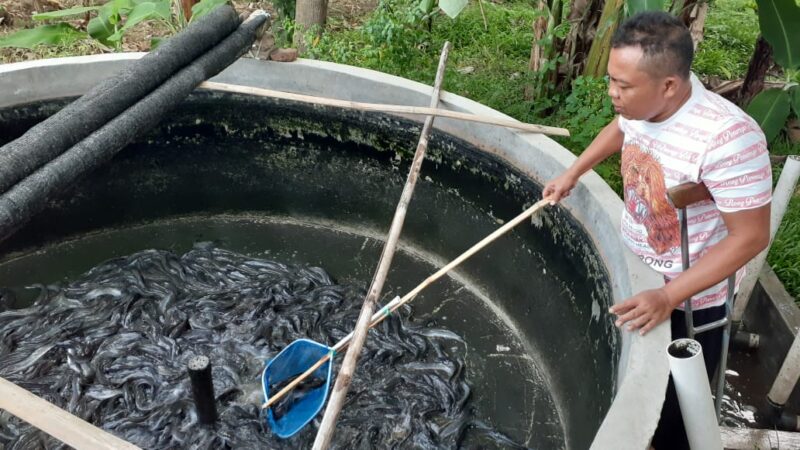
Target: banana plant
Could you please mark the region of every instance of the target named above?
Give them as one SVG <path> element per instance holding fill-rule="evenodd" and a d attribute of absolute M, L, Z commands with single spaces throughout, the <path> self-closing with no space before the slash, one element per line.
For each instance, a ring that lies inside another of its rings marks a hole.
<path fill-rule="evenodd" d="M 773 60 L 782 67 L 786 76 L 787 84 L 782 88 L 767 89 L 756 96 L 747 107 L 747 111 L 759 124 L 770 142 L 776 138 L 784 127 L 793 110 L 795 117 L 800 117 L 800 87 L 793 79 L 800 77 L 800 35 L 797 31 L 800 27 L 800 8 L 794 0 L 757 0 L 760 29 L 763 36 L 773 49 Z"/>
<path fill-rule="evenodd" d="M 139 23 L 153 21 L 165 25 L 171 35 L 176 33 L 189 23 L 205 15 L 229 0 L 203 0 L 193 6 L 191 20 L 186 21 L 179 5 L 173 5 L 172 0 L 110 0 L 103 4 L 95 6 L 84 6 L 36 14 L 31 17 L 37 21 L 63 21 L 61 23 L 43 25 L 32 29 L 22 30 L 4 37 L 0 39 L 0 47 L 32 48 L 41 45 L 67 45 L 81 39 L 91 38 L 108 47 L 120 50 L 124 34 Z M 95 15 L 89 21 L 84 31 L 62 20 L 76 18 L 87 14 Z"/>

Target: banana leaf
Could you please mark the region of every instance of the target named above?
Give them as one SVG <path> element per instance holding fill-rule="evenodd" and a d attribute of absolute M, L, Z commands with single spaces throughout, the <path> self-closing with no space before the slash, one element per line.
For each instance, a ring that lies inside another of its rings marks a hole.
<path fill-rule="evenodd" d="M 450 18 L 454 18 L 465 8 L 467 4 L 467 0 L 439 0 L 439 6 Z"/>
<path fill-rule="evenodd" d="M 201 1 L 192 6 L 192 16 L 190 21 L 194 21 L 202 17 L 221 5 L 226 4 L 229 0 L 201 0 Z"/>
<path fill-rule="evenodd" d="M 794 0 L 757 0 L 760 29 L 763 36 L 772 47 L 774 60 L 785 69 L 800 69 L 800 20 L 800 8 Z"/>
<path fill-rule="evenodd" d="M 664 10 L 664 0 L 627 0 L 626 4 L 629 17 L 637 13 L 647 11 L 660 11 Z"/>
<path fill-rule="evenodd" d="M 163 21 L 169 24 L 171 19 L 170 3 L 167 1 L 161 1 L 159 2 L 143 2 L 136 5 L 128 15 L 124 26 L 108 37 L 108 41 L 115 42 L 121 40 L 126 31 L 132 28 L 139 23 L 146 20 L 155 19 Z"/>
<path fill-rule="evenodd" d="M 757 95 L 747 107 L 747 113 L 756 120 L 764 132 L 768 142 L 771 142 L 778 135 L 788 119 L 790 111 L 790 102 L 789 93 L 782 89 L 773 88 L 764 91 Z"/>

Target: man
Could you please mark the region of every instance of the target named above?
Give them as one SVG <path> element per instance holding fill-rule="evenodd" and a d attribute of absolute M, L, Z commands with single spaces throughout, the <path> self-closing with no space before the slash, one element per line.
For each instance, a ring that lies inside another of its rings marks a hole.
<path fill-rule="evenodd" d="M 630 17 L 614 35 L 608 64 L 609 94 L 618 116 L 603 129 L 571 167 L 545 187 L 543 195 L 557 201 L 568 195 L 581 175 L 612 154 L 621 151 L 625 206 L 622 219 L 621 234 L 626 245 L 647 264 L 664 275 L 667 284 L 660 288 L 641 292 L 609 309 L 617 317 L 616 326 L 644 334 L 671 316 L 673 338 L 686 337 L 683 302 L 691 296 L 695 326 L 725 317 L 726 278 L 738 270 L 737 283 L 743 274 L 742 267 L 768 245 L 771 190 L 771 170 L 765 139 L 757 124 L 735 105 L 707 90 L 690 71 L 694 47 L 688 31 L 676 18 L 662 12 L 647 12 Z M 688 215 L 691 268 L 682 273 L 679 226 L 676 210 L 669 204 L 666 193 L 669 188 L 688 181 L 705 183 L 714 199 L 689 206 Z M 658 450 L 688 448 L 688 444 L 671 379 L 653 446 Z M 721 346 L 721 329 L 696 335 L 702 345 L 709 377 L 716 370 Z"/>

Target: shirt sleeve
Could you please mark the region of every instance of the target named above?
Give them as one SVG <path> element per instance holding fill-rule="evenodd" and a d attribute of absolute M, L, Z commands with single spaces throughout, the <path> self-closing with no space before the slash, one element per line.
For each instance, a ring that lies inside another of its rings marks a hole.
<path fill-rule="evenodd" d="M 756 123 L 748 117 L 737 117 L 726 122 L 709 142 L 700 171 L 700 179 L 705 183 L 713 197 L 718 209 L 723 212 L 732 212 L 756 208 L 766 205 L 771 201 L 772 185 L 771 166 L 765 138 L 763 133 Z"/>

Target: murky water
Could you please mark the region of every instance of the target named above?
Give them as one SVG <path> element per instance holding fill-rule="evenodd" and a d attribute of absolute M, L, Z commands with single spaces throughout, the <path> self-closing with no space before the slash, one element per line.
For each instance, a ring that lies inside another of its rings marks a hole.
<path fill-rule="evenodd" d="M 103 261 L 153 248 L 183 255 L 197 242 L 211 241 L 218 248 L 288 264 L 323 267 L 337 284 L 363 289 L 372 277 L 388 223 L 404 184 L 410 157 L 418 139 L 419 125 L 396 118 L 201 92 L 191 97 L 162 124 L 56 200 L 12 238 L 0 243 L 0 287 L 13 290 L 15 307 L 34 301 L 39 291 L 24 288 L 33 283 L 66 285 Z M 611 299 L 611 282 L 585 229 L 560 208 L 548 208 L 536 216 L 533 225 L 525 223 L 478 254 L 451 277 L 431 286 L 414 303 L 408 319 L 454 331 L 468 344 L 463 357 L 465 378 L 471 388 L 470 415 L 515 441 L 534 448 L 588 448 L 611 402 L 617 371 L 619 334 L 604 311 Z M 384 300 L 409 291 L 429 274 L 538 199 L 541 188 L 526 174 L 509 167 L 501 157 L 435 130 L 403 231 L 401 249 L 390 272 Z M 0 140 L 11 138 L 58 108 L 58 103 L 44 103 L 0 110 Z M 468 448 L 477 446 L 477 428 L 467 427 L 463 441 Z"/>
<path fill-rule="evenodd" d="M 22 254 L 0 266 L 0 283 L 14 294 L 13 308 L 24 307 L 35 297 L 38 309 L 0 314 L 2 375 L 69 410 L 146 448 L 237 447 L 251 443 L 272 447 L 305 448 L 313 438 L 316 422 L 291 440 L 278 441 L 263 424 L 257 405 L 260 400 L 259 374 L 264 361 L 297 337 L 309 337 L 330 345 L 350 331 L 382 242 L 374 237 L 297 222 L 251 217 L 191 217 L 89 235 L 32 253 Z M 338 444 L 384 442 L 383 447 L 403 447 L 560 448 L 564 434 L 549 389 L 528 348 L 479 291 L 454 276 L 431 286 L 402 316 L 372 333 L 339 428 Z M 184 366 L 190 355 L 209 354 L 215 362 L 215 389 L 220 400 L 222 424 L 215 431 L 199 430 L 188 393 Z M 396 256 L 384 297 L 405 293 L 436 268 L 408 246 Z M 0 432 L 9 448 L 39 448 L 42 434 L 15 425 Z M 41 324 L 43 320 L 53 321 L 24 339 L 16 335 L 24 324 Z M 163 250 L 134 253 L 144 241 Z M 276 291 L 302 302 L 277 301 Z M 247 258 L 220 248 L 249 253 L 261 259 Z M 308 266 L 332 267 L 330 276 L 319 269 L 304 269 Z M 97 267 L 91 267 L 108 258 L 116 258 Z"/>

